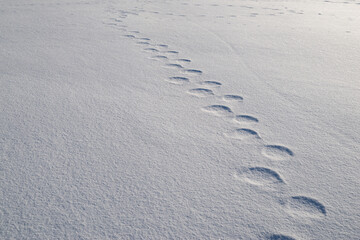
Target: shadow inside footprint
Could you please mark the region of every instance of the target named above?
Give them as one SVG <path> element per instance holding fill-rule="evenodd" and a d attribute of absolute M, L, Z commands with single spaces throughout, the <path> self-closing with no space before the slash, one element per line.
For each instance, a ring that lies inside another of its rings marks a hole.
<path fill-rule="evenodd" d="M 174 54 L 178 54 L 179 52 L 171 50 L 172 51 L 165 51 L 164 53 Z"/>
<path fill-rule="evenodd" d="M 188 59 L 176 59 L 176 61 L 189 63 L 190 62 L 192 61 Z"/>
<path fill-rule="evenodd" d="M 294 153 L 288 148 L 284 146 L 276 145 L 266 145 L 262 151 L 263 155 L 268 158 L 274 160 L 283 160 L 290 157 L 294 156 Z"/>
<path fill-rule="evenodd" d="M 168 45 L 162 44 L 157 44 L 158 47 L 164 48 L 168 48 Z"/>
<path fill-rule="evenodd" d="M 143 45 L 149 45 L 149 43 L 148 42 L 144 42 L 140 41 L 141 42 L 137 42 L 136 44 Z"/>
<path fill-rule="evenodd" d="M 284 202 L 279 202 L 283 205 L 288 209 L 289 213 L 290 213 L 297 216 L 316 217 L 326 216 L 326 209 L 324 205 L 317 200 L 309 197 L 303 196 L 293 196 L 288 200 Z"/>
<path fill-rule="evenodd" d="M 220 87 L 222 84 L 220 82 L 214 81 L 203 81 L 205 82 L 202 82 L 199 84 L 205 86 L 210 87 Z"/>
<path fill-rule="evenodd" d="M 160 51 L 154 48 L 146 48 L 143 50 L 150 52 L 158 52 Z"/>
<path fill-rule="evenodd" d="M 253 167 L 243 170 L 238 169 L 237 173 L 236 178 L 249 183 L 253 185 L 264 186 L 271 186 L 271 185 L 275 186 L 275 184 L 283 184 L 284 182 L 280 175 L 278 173 L 271 169 L 262 167 Z"/>
<path fill-rule="evenodd" d="M 181 85 L 185 83 L 189 82 L 189 79 L 185 77 L 171 77 L 167 79 L 167 81 L 174 84 Z"/>
<path fill-rule="evenodd" d="M 266 239 L 271 240 L 296 240 L 295 238 L 288 236 L 280 234 L 275 234 L 268 236 L 268 238 Z"/>
<path fill-rule="evenodd" d="M 260 121 L 256 118 L 248 115 L 237 115 L 235 118 L 236 121 L 240 123 L 256 123 Z"/>
<path fill-rule="evenodd" d="M 218 116 L 229 116 L 233 114 L 232 110 L 228 107 L 223 105 L 212 105 L 210 106 L 205 107 L 202 109 L 206 112 L 208 112 Z"/>
<path fill-rule="evenodd" d="M 161 60 L 169 59 L 165 56 L 161 55 L 155 55 L 157 56 L 153 56 L 150 58 L 157 59 L 163 59 Z"/>
<path fill-rule="evenodd" d="M 231 138 L 242 140 L 253 139 L 261 139 L 257 132 L 251 129 L 245 128 L 240 128 L 226 134 L 226 136 L 230 137 Z"/>
<path fill-rule="evenodd" d="M 189 94 L 199 97 L 205 97 L 214 95 L 213 91 L 209 89 L 201 88 L 194 88 L 196 89 L 192 89 L 188 91 Z"/>
<path fill-rule="evenodd" d="M 193 69 L 186 69 L 185 72 L 189 74 L 197 75 L 201 75 L 202 73 L 202 71 L 201 70 Z"/>
<path fill-rule="evenodd" d="M 223 96 L 223 99 L 226 101 L 243 101 L 243 97 L 242 97 L 238 95 L 227 95 Z"/>
<path fill-rule="evenodd" d="M 178 64 L 166 64 L 165 66 L 169 68 L 181 69 L 184 67 L 182 65 Z"/>

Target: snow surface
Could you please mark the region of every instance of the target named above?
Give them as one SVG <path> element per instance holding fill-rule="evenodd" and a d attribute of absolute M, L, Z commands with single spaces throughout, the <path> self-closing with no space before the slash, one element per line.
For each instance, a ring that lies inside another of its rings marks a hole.
<path fill-rule="evenodd" d="M 1 0 L 0 5 L 0 179 L 0 239 L 288 239 L 360 239 L 360 66 L 360 1 L 276 0 L 62 0 Z"/>

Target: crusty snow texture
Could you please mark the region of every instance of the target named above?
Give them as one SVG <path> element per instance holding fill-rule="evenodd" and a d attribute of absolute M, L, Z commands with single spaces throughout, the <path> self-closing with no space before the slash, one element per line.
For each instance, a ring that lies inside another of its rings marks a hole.
<path fill-rule="evenodd" d="M 360 8 L 360 0 L 285 0 L 1 0 L 0 8 L 0 239 L 277 239 L 281 240 L 306 239 L 360 239 Z"/>

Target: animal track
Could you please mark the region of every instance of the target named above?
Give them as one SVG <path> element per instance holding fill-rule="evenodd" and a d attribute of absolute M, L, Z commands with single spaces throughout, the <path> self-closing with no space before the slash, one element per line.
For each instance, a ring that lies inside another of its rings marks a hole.
<path fill-rule="evenodd" d="M 145 42 L 137 42 L 137 44 L 142 45 L 149 45 L 151 43 Z"/>
<path fill-rule="evenodd" d="M 228 133 L 226 133 L 226 137 L 227 136 L 231 138 L 242 140 L 253 139 L 260 139 L 260 137 L 257 132 L 251 129 L 245 128 L 240 128 Z"/>
<path fill-rule="evenodd" d="M 270 159 L 275 160 L 283 160 L 289 157 L 295 156 L 294 155 L 294 153 L 288 148 L 283 146 L 277 145 L 267 145 L 262 151 L 263 155 Z"/>
<path fill-rule="evenodd" d="M 179 64 L 166 64 L 165 66 L 171 68 L 180 69 L 184 68 Z"/>
<path fill-rule="evenodd" d="M 171 50 L 172 51 L 164 51 L 164 53 L 173 54 L 178 54 L 179 52 Z"/>
<path fill-rule="evenodd" d="M 225 95 L 224 97 L 223 95 L 223 99 L 226 101 L 243 101 L 243 97 L 236 95 Z"/>
<path fill-rule="evenodd" d="M 155 55 L 157 56 L 153 56 L 150 58 L 156 59 L 160 59 L 164 60 L 169 59 L 165 56 L 161 55 Z"/>
<path fill-rule="evenodd" d="M 205 86 L 210 87 L 220 87 L 222 84 L 220 82 L 212 81 L 203 81 L 205 82 L 202 82 L 199 84 Z"/>
<path fill-rule="evenodd" d="M 284 183 L 284 182 L 280 175 L 276 172 L 275 171 L 268 168 L 260 167 L 253 167 L 243 170 L 238 170 L 237 173 L 236 178 L 254 185 L 263 186 L 276 184 L 280 184 Z"/>
<path fill-rule="evenodd" d="M 296 240 L 295 238 L 288 236 L 280 234 L 275 234 L 271 235 L 266 239 L 271 240 Z"/>
<path fill-rule="evenodd" d="M 181 58 L 177 59 L 180 52 L 168 49 L 168 45 L 164 44 L 155 44 L 151 41 L 149 44 L 150 38 L 138 38 L 139 31 L 127 31 L 127 26 L 122 25 L 124 28 L 122 34 L 129 33 L 123 36 L 129 38 L 137 39 L 136 44 L 144 45 L 144 51 L 156 53 L 151 57 L 151 59 L 166 60 L 162 62 L 165 66 L 170 68 L 181 69 L 181 73 L 198 76 L 203 74 L 202 70 L 192 69 L 188 69 L 186 63 L 190 63 L 191 59 Z M 270 168 L 262 167 L 250 167 L 236 170 L 235 178 L 250 184 L 267 188 L 283 186 L 286 184 L 280 174 Z M 279 201 L 290 214 L 313 217 L 326 216 L 326 211 L 325 206 L 315 199 L 303 196 L 294 196 L 288 199 Z M 227 117 L 239 123 L 257 123 L 260 121 L 257 118 L 249 115 L 235 115 L 229 107 L 224 105 L 212 105 L 201 108 L 204 111 L 222 117 Z M 266 157 L 273 160 L 283 160 L 295 155 L 289 148 L 278 145 L 266 145 L 262 150 L 262 154 Z M 262 143 L 261 138 L 257 132 L 248 128 L 239 128 L 224 134 L 229 138 L 255 142 L 255 140 Z M 212 89 L 219 87 L 223 84 L 216 81 L 204 81 L 199 83 L 201 87 L 190 89 L 187 93 L 199 97 L 207 97 L 215 95 Z M 175 76 L 165 79 L 167 82 L 178 85 L 182 85 L 190 82 L 190 78 L 186 77 Z M 241 102 L 245 99 L 242 96 L 229 94 L 221 97 L 225 102 Z M 280 234 L 272 234 L 264 237 L 271 240 L 296 240 L 292 237 Z M 114 19 L 115 22 L 122 23 L 120 19 Z M 115 23 L 104 23 L 110 25 L 119 25 Z M 214 16 L 217 18 L 224 18 L 224 16 Z M 252 13 L 251 16 L 259 15 L 256 13 Z M 230 15 L 230 17 L 236 17 L 236 15 Z M 213 4 L 210 6 L 217 6 L 219 5 Z M 186 15 L 177 15 L 181 17 Z M 121 19 L 127 16 L 124 15 Z M 181 65 L 182 63 L 186 68 Z"/>
<path fill-rule="evenodd" d="M 293 196 L 292 198 L 287 201 L 280 203 L 283 205 L 288 209 L 289 213 L 296 215 L 314 217 L 319 217 L 326 216 L 326 209 L 324 205 L 317 200 L 315 199 L 304 196 Z"/>
<path fill-rule="evenodd" d="M 196 75 L 201 75 L 202 73 L 202 71 L 201 70 L 191 69 L 187 69 L 186 68 L 185 73 Z"/>
<path fill-rule="evenodd" d="M 188 63 L 192 61 L 188 59 L 176 59 L 176 61 L 180 62 L 184 62 Z"/>
<path fill-rule="evenodd" d="M 203 110 L 207 112 L 211 113 L 218 116 L 230 116 L 234 113 L 232 111 L 229 107 L 222 105 L 212 105 L 210 106 L 204 107 Z"/>
<path fill-rule="evenodd" d="M 156 46 L 163 48 L 168 48 L 168 45 L 164 44 L 157 44 Z"/>
<path fill-rule="evenodd" d="M 133 35 L 127 34 L 129 35 L 124 35 L 124 37 L 131 38 L 135 38 L 135 36 Z"/>
<path fill-rule="evenodd" d="M 174 84 L 181 85 L 185 83 L 189 82 L 189 79 L 185 77 L 169 77 L 167 81 Z"/>
<path fill-rule="evenodd" d="M 198 97 L 206 97 L 214 95 L 213 91 L 209 89 L 201 88 L 194 88 L 196 89 L 192 89 L 188 91 L 189 94 L 194 95 Z"/>
<path fill-rule="evenodd" d="M 154 48 L 146 48 L 143 50 L 150 52 L 158 52 L 160 51 Z"/>
<path fill-rule="evenodd" d="M 238 115 L 235 117 L 235 121 L 239 122 L 240 123 L 256 123 L 260 121 L 256 118 L 248 115 Z"/>

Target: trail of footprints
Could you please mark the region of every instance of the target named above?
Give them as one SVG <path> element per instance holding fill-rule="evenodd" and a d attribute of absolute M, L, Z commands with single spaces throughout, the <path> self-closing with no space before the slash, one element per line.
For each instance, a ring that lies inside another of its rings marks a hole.
<path fill-rule="evenodd" d="M 222 4 L 196 4 L 182 3 L 181 5 L 197 7 L 207 6 L 221 8 L 231 8 L 235 11 L 227 15 L 216 15 L 200 14 L 194 15 L 187 13 L 188 14 L 174 13 L 154 11 L 150 10 L 146 11 L 143 9 L 139 9 L 135 10 L 141 13 L 154 14 L 158 15 L 178 17 L 195 17 L 202 18 L 206 17 L 214 19 L 219 19 L 228 20 L 235 19 L 242 16 L 246 16 L 252 18 L 260 16 L 272 16 L 270 17 L 278 16 L 282 16 L 288 14 L 292 14 L 303 15 L 305 10 L 297 9 L 290 9 L 284 6 L 280 6 L 276 8 L 272 7 L 260 7 L 256 5 L 251 6 L 249 5 L 244 5 Z M 330 3 L 341 3 L 339 2 L 326 0 L 323 2 Z M 138 13 L 128 12 L 124 11 L 124 13 L 135 15 L 138 15 Z M 340 2 L 346 4 L 350 4 L 350 2 Z M 124 16 L 120 16 L 119 18 L 124 18 Z M 360 4 L 360 3 L 351 3 L 354 4 Z"/>
<path fill-rule="evenodd" d="M 221 103 L 202 107 L 202 111 L 225 119 L 230 119 L 243 126 L 223 134 L 228 138 L 250 144 L 262 144 L 262 149 L 261 154 L 266 158 L 272 161 L 286 161 L 291 159 L 295 154 L 291 149 L 285 146 L 272 144 L 265 144 L 262 139 L 259 133 L 251 128 L 251 126 L 260 123 L 259 119 L 254 116 L 245 114 L 236 115 L 227 104 L 240 104 L 245 100 L 242 96 L 234 94 L 220 96 Z M 165 81 L 171 84 L 180 85 L 184 85 L 190 83 L 192 77 L 199 79 L 203 73 L 202 70 L 189 68 L 187 67 L 192 61 L 187 58 L 178 58 L 179 52 L 171 49 L 165 44 L 153 44 L 150 38 L 142 37 L 138 37 L 140 31 L 128 31 L 126 25 L 120 25 L 126 33 L 122 35 L 126 38 L 133 39 L 138 46 L 143 47 L 143 51 L 151 54 L 150 59 L 158 60 L 164 63 L 163 67 L 170 68 L 177 70 L 179 75 L 169 76 Z M 234 175 L 235 180 L 244 182 L 252 186 L 261 188 L 265 190 L 275 191 L 284 187 L 287 183 L 278 172 L 270 168 L 262 166 L 252 166 L 252 167 L 236 169 Z M 306 196 L 293 196 L 280 200 L 279 203 L 289 215 L 296 217 L 302 217 L 317 218 L 326 216 L 326 209 L 324 205 L 317 200 Z M 215 90 L 223 85 L 219 81 L 201 80 L 197 82 L 198 87 L 188 89 L 187 94 L 197 97 L 203 98 L 216 96 Z M 279 234 L 268 235 L 267 239 L 279 239 L 292 240 L 296 238 L 290 236 Z M 112 18 L 114 25 L 123 21 L 116 18 Z M 129 12 L 122 12 L 121 18 L 125 18 Z M 111 26 L 113 23 L 104 23 Z"/>

